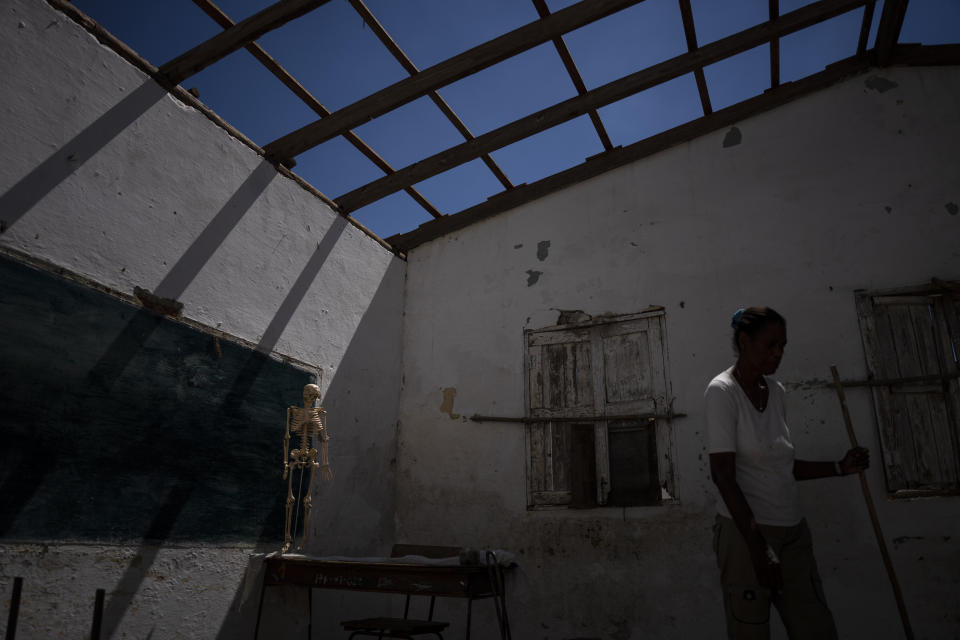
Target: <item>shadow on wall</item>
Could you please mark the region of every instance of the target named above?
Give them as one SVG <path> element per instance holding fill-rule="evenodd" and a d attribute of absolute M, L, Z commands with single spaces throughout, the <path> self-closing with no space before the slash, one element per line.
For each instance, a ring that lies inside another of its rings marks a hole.
<path fill-rule="evenodd" d="M 404 279 L 404 262 L 393 260 L 385 273 L 348 346 L 323 399 L 331 433 L 330 456 L 335 477 L 329 484 L 315 479 L 310 553 L 321 555 L 345 555 L 362 556 L 387 555 L 394 539 L 396 430 L 395 425 L 399 399 Z M 217 639 L 224 640 L 251 635 L 256 620 L 260 583 L 251 586 L 249 598 L 240 610 L 243 586 L 239 584 Z M 306 601 L 275 586 L 267 595 L 264 607 L 291 605 L 291 615 L 297 615 Z M 262 541 L 257 551 L 277 551 L 280 544 L 270 546 Z M 315 630 L 332 620 L 314 618 Z M 279 429 L 275 445 L 279 448 L 281 442 Z M 274 506 L 279 511 L 282 503 L 278 500 Z M 331 632 L 340 630 L 335 624 Z"/>
<path fill-rule="evenodd" d="M 254 352 L 122 302 L 104 294 L 6 259 L 0 259 L 3 272 L 0 301 L 4 334 L 20 336 L 19 342 L 5 341 L 3 360 L 12 366 L 0 374 L 0 421 L 9 426 L 2 433 L 0 488 L 4 497 L 0 535 L 9 539 L 144 540 L 132 562 L 110 595 L 104 617 L 105 638 L 113 635 L 165 540 L 258 541 L 261 547 L 278 547 L 282 532 L 282 489 L 280 481 L 283 407 L 297 403 L 303 385 L 313 380 L 311 374 L 267 357 L 342 234 L 347 220 L 337 218 L 283 301 Z M 206 230 L 165 279 L 182 291 L 276 173 L 264 163 L 216 218 L 215 230 Z"/>
<path fill-rule="evenodd" d="M 323 402 L 329 416 L 332 462 L 341 457 L 339 472 L 332 483 L 319 483 L 320 505 L 313 519 L 313 553 L 355 555 L 388 554 L 393 543 L 393 523 L 395 506 L 396 428 L 400 389 L 405 262 L 393 259 L 384 275 L 350 342 L 324 395 Z"/>
<path fill-rule="evenodd" d="M 173 266 L 158 286 L 154 295 L 175 301 L 196 277 L 227 237 L 264 191 L 276 175 L 276 170 L 264 160 L 241 185 Z M 116 379 L 126 368 L 132 358 L 156 327 L 161 318 L 149 311 L 141 310 L 127 325 L 108 348 L 89 374 L 91 381 L 99 385 L 104 392 L 108 392 Z"/>
<path fill-rule="evenodd" d="M 26 213 L 57 186 L 160 100 L 167 92 L 154 81 L 149 79 L 114 106 L 0 196 L 0 221 L 5 228 L 10 228 Z"/>
<path fill-rule="evenodd" d="M 284 329 L 288 324 L 337 243 L 346 225 L 345 218 L 337 217 L 293 285 L 268 326 L 254 353 L 250 353 L 226 396 L 220 414 L 233 415 L 258 381 L 264 366 L 275 362 L 261 355 L 271 353 Z M 146 544 L 141 546 L 134 562 L 127 569 L 116 587 L 104 613 L 105 637 L 111 638 L 124 614 L 131 605 L 148 570 L 155 560 L 160 546 Z M 148 540 L 165 540 L 169 535 L 169 525 L 163 531 L 153 530 L 165 527 L 164 522 L 174 522 L 194 489 L 196 483 L 181 476 L 158 513 L 158 518 L 166 512 L 167 517 L 153 523 Z M 257 552 L 274 551 L 279 545 L 279 524 L 282 520 L 282 491 L 269 504 L 270 511 L 257 538 Z M 224 627 L 234 622 L 236 626 L 229 637 L 235 637 L 243 629 L 249 629 L 252 623 L 247 618 L 252 607 L 248 604 L 243 613 L 248 615 L 241 618 L 239 608 L 243 586 L 241 582 L 234 596 Z M 277 457 L 277 472 L 281 467 L 280 456 L 273 456 L 273 449 L 268 446 L 265 450 L 267 457 Z M 291 398 L 298 395 L 302 384 L 287 390 Z M 279 416 L 276 423 L 277 442 L 282 441 Z M 283 406 L 277 406 L 277 415 L 283 416 Z M 260 480 L 266 480 L 275 474 L 267 473 Z M 195 260 L 200 261 L 204 253 L 196 255 Z M 292 400 L 286 404 L 297 404 Z"/>

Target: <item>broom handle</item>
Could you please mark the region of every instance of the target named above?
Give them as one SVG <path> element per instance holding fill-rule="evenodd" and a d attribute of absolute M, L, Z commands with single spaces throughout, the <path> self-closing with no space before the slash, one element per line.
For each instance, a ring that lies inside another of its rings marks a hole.
<path fill-rule="evenodd" d="M 869 513 L 874 531 L 887 573 L 892 586 L 907 640 L 914 640 L 914 636 L 912 631 L 902 593 L 885 541 L 866 478 L 865 472 L 861 469 L 859 476 L 862 490 Z M 834 384 L 841 407 L 846 428 L 852 447 L 858 446 L 840 377 L 836 366 L 832 364 L 831 368 Z"/>

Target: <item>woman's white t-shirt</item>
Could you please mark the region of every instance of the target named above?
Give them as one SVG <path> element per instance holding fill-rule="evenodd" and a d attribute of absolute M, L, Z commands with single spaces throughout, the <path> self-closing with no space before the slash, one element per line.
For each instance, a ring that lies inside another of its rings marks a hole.
<path fill-rule="evenodd" d="M 769 397 L 765 411 L 758 411 L 733 376 L 733 367 L 717 375 L 710 383 L 705 392 L 708 444 L 709 453 L 732 452 L 736 454 L 736 479 L 758 523 L 779 526 L 793 526 L 802 520 L 797 483 L 793 475 L 794 449 L 786 422 L 784 401 L 785 391 L 781 383 L 764 376 L 769 390 Z M 717 496 L 717 511 L 721 516 L 731 517 L 724 500 Z"/>

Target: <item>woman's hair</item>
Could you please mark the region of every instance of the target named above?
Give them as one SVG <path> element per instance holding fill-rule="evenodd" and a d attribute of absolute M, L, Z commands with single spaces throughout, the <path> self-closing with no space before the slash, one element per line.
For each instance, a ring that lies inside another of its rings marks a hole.
<path fill-rule="evenodd" d="M 770 325 L 786 326 L 785 318 L 770 307 L 750 307 L 745 309 L 740 309 L 732 316 L 731 325 L 734 329 L 733 336 L 733 344 L 735 349 L 739 354 L 739 335 L 743 333 L 752 338 L 760 331 Z"/>

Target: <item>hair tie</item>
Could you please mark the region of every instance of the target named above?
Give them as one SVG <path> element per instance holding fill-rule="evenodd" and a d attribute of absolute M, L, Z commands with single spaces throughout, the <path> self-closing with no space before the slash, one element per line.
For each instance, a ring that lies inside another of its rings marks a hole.
<path fill-rule="evenodd" d="M 731 327 L 736 328 L 739 322 L 745 311 L 745 308 L 740 308 L 733 314 L 731 322 Z"/>

